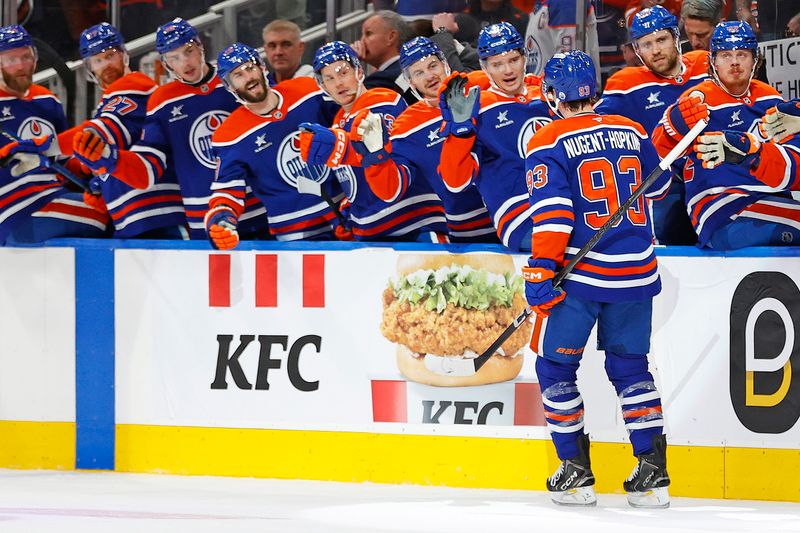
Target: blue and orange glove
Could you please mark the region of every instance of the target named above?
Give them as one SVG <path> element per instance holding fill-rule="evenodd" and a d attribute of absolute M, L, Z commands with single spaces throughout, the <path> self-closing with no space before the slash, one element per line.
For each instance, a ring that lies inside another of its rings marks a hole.
<path fill-rule="evenodd" d="M 314 123 L 304 122 L 299 125 L 300 133 L 299 139 L 301 156 L 308 165 L 326 165 L 330 167 L 336 167 L 343 164 L 349 148 L 349 139 L 346 131 L 338 128 L 328 128 Z"/>
<path fill-rule="evenodd" d="M 761 146 L 760 141 L 752 134 L 745 132 L 726 130 L 721 132 L 712 132 L 698 137 L 693 147 L 697 157 L 701 160 L 703 168 L 712 169 L 723 163 L 738 164 L 742 163 L 748 156 L 757 154 Z M 754 158 L 748 160 L 751 164 Z"/>
<path fill-rule="evenodd" d="M 704 95 L 699 91 L 694 91 L 688 95 L 680 98 L 666 109 L 662 122 L 667 133 L 674 139 L 678 141 L 684 137 L 696 124 L 702 120 L 708 121 L 709 117 L 709 111 L 707 106 L 704 101 Z"/>
<path fill-rule="evenodd" d="M 476 132 L 477 123 L 480 107 L 480 87 L 476 85 L 469 86 L 469 80 L 466 74 L 453 72 L 443 81 L 439 89 L 439 105 L 443 120 L 439 135 L 443 137 L 450 135 L 461 137 L 468 137 Z"/>
<path fill-rule="evenodd" d="M 86 128 L 76 133 L 73 139 L 73 155 L 96 175 L 113 173 L 117 166 L 119 154 L 116 145 L 111 143 L 107 143 L 100 134 L 91 128 Z"/>
<path fill-rule="evenodd" d="M 205 222 L 206 230 L 212 245 L 215 249 L 222 250 L 227 250 L 235 248 L 239 242 L 238 229 L 238 218 L 234 212 L 229 208 L 224 206 L 219 206 L 209 210 L 205 217 Z"/>
<path fill-rule="evenodd" d="M 566 298 L 566 293 L 560 289 L 554 289 L 552 282 L 555 275 L 555 261 L 547 259 L 537 259 L 529 258 L 527 267 L 522 267 L 523 277 L 525 284 L 525 295 L 528 304 L 536 315 L 541 318 L 549 316 L 551 309 Z"/>
<path fill-rule="evenodd" d="M 19 178 L 43 168 L 49 168 L 50 162 L 46 154 L 50 149 L 53 142 L 53 136 L 48 135 L 11 142 L 0 148 L 0 166 L 5 167 L 10 167 L 10 172 L 13 178 Z"/>
<path fill-rule="evenodd" d="M 764 138 L 781 142 L 790 137 L 800 132 L 800 99 L 796 99 L 791 101 L 781 103 L 769 109 L 762 119 L 759 128 Z"/>
<path fill-rule="evenodd" d="M 389 158 L 391 150 L 389 142 L 389 129 L 384 121 L 384 117 L 380 114 L 373 113 L 368 110 L 362 110 L 356 116 L 352 124 L 350 132 L 350 141 L 353 148 L 361 157 L 361 163 L 363 167 L 367 167 L 385 162 Z"/>

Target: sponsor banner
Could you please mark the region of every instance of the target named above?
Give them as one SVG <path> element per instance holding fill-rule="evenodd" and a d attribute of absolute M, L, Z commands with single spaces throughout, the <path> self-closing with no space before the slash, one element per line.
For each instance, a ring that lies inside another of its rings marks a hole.
<path fill-rule="evenodd" d="M 329 251 L 241 251 L 228 253 L 188 250 L 116 250 L 116 412 L 118 424 L 251 428 L 305 429 L 530 438 L 546 438 L 533 356 L 527 344 L 531 324 L 522 325 L 521 341 L 514 337 L 476 373 L 469 371 L 477 355 L 500 333 L 490 328 L 514 318 L 522 287 L 517 275 L 525 257 L 486 253 L 457 256 L 433 252 L 402 252 L 388 247 Z M 655 300 L 650 362 L 665 406 L 667 431 L 673 444 L 800 448 L 798 379 L 800 350 L 795 333 L 800 325 L 800 304 L 796 297 L 800 268 L 794 257 L 726 258 L 725 257 L 659 257 L 664 290 Z M 595 350 L 596 339 L 591 336 L 577 377 L 586 407 L 586 428 L 595 440 L 619 443 L 627 440 L 615 392 L 605 375 L 603 355 Z M 457 368 L 456 374 L 441 375 L 443 368 Z"/>
<path fill-rule="evenodd" d="M 786 100 L 800 98 L 800 37 L 790 38 L 759 43 L 759 48 L 764 59 L 768 81 Z"/>
<path fill-rule="evenodd" d="M 0 324 L 2 347 L 0 351 L 0 366 L 4 369 L 0 374 L 0 421 L 75 422 L 75 255 L 72 249 L 60 248 L 30 249 L 0 248 L 0 304 L 4 310 Z"/>

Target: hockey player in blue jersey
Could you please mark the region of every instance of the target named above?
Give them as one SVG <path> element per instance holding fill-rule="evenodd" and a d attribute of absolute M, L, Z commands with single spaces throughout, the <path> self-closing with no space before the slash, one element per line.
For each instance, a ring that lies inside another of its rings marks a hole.
<path fill-rule="evenodd" d="M 403 73 L 419 101 L 403 111 L 394 123 L 390 139 L 390 156 L 382 162 L 363 168 L 369 183 L 380 183 L 386 190 L 386 199 L 402 198 L 404 192 L 414 180 L 425 180 L 443 201 L 450 240 L 454 242 L 498 242 L 491 218 L 477 189 L 472 186 L 457 194 L 449 191 L 437 174 L 443 138 L 438 135 L 441 125 L 441 112 L 438 105 L 438 88 L 450 72 L 443 54 L 435 43 L 424 37 L 417 37 L 402 45 L 400 52 L 400 63 Z"/>
<path fill-rule="evenodd" d="M 718 23 L 711 38 L 711 70 L 713 79 L 705 81 L 683 94 L 677 103 L 667 110 L 661 124 L 654 130 L 653 141 L 661 154 L 668 152 L 686 132 L 699 108 L 707 108 L 710 120 L 706 133 L 698 139 L 696 151 L 691 152 L 683 173 L 686 186 L 686 205 L 701 246 L 722 250 L 761 245 L 797 245 L 800 241 L 800 203 L 787 195 L 789 179 L 774 179 L 768 184 L 752 175 L 747 164 L 734 164 L 703 158 L 703 145 L 724 142 L 715 132 L 741 132 L 754 151 L 757 143 L 764 140 L 759 131 L 759 125 L 767 110 L 783 102 L 780 94 L 768 85 L 753 78 L 760 54 L 755 34 L 750 26 L 740 21 Z M 739 137 L 735 136 L 730 139 L 735 142 Z"/>
<path fill-rule="evenodd" d="M 662 289 L 653 247 L 651 223 L 643 196 L 628 209 L 617 226 L 612 226 L 555 291 L 552 283 L 555 273 L 588 241 L 660 162 L 644 128 L 630 119 L 616 115 L 599 115 L 593 111 L 596 89 L 593 63 L 585 53 L 576 51 L 552 58 L 546 65 L 542 92 L 550 94 L 561 118 L 537 131 L 528 145 L 525 167 L 533 221 L 532 254 L 523 272 L 527 301 L 537 315 L 530 347 L 537 355 L 535 366 L 541 389 L 546 422 L 562 464 L 546 483 L 555 503 L 570 505 L 594 505 L 596 501 L 589 452 L 589 438 L 584 432 L 584 408 L 576 377 L 582 355 L 592 329 L 597 323 L 598 349 L 605 351 L 605 370 L 619 397 L 623 417 L 638 463 L 623 485 L 632 507 L 665 507 L 669 505 L 666 444 L 660 396 L 648 367 L 653 297 Z M 664 173 L 645 195 L 651 199 L 664 195 L 670 184 L 670 176 Z"/>
<path fill-rule="evenodd" d="M 661 118 L 665 108 L 675 102 L 682 93 L 708 78 L 708 54 L 704 49 L 681 54 L 680 47 L 680 34 L 677 18 L 659 4 L 635 13 L 630 29 L 633 46 L 643 65 L 627 67 L 613 74 L 608 80 L 596 109 L 600 114 L 614 114 L 626 116 L 639 123 L 651 134 Z M 679 179 L 675 179 L 668 196 L 653 204 L 653 213 L 655 234 L 660 244 L 695 244 L 697 239 L 685 209 L 685 187 Z M 685 161 L 681 160 L 674 168 L 678 177 Z"/>
<path fill-rule="evenodd" d="M 266 67 L 256 50 L 240 43 L 235 43 L 219 53 L 217 66 L 219 75 L 225 86 L 243 105 L 234 111 L 213 134 L 212 143 L 217 159 L 217 177 L 213 184 L 209 210 L 205 217 L 205 226 L 213 247 L 220 249 L 231 249 L 239 243 L 238 223 L 245 208 L 248 187 L 266 208 L 270 231 L 279 241 L 332 239 L 335 216 L 328 204 L 317 195 L 299 193 L 297 179 L 329 172 L 325 167 L 308 168 L 300 156 L 299 125 L 308 121 L 329 125 L 339 107 L 325 99 L 313 79 L 303 77 L 286 80 L 270 88 L 266 76 Z M 331 186 L 327 184 L 329 197 L 342 198 Z"/>
<path fill-rule="evenodd" d="M 147 115 L 141 137 L 129 150 L 117 150 L 112 155 L 117 159 L 114 175 L 129 184 L 145 184 L 162 180 L 163 174 L 174 175 L 179 183 L 189 231 L 190 239 L 206 239 L 206 233 L 203 220 L 208 207 L 216 166 L 211 144 L 212 134 L 239 104 L 225 88 L 216 74 L 216 68 L 205 61 L 205 52 L 197 30 L 184 20 L 177 18 L 157 28 L 156 34 L 156 49 L 161 55 L 162 62 L 176 79 L 156 89 L 147 101 Z M 238 229 L 243 238 L 265 238 L 268 234 L 265 211 L 259 200 L 248 192 Z"/>
<path fill-rule="evenodd" d="M 524 173 L 525 146 L 536 130 L 551 121 L 549 109 L 541 97 L 539 77 L 525 75 L 526 54 L 523 39 L 513 26 L 506 22 L 484 27 L 479 34 L 478 51 L 482 67 L 489 79 L 490 86 L 486 91 L 471 85 L 464 74 L 455 73 L 449 77 L 440 89 L 440 104 L 443 120 L 441 135 L 445 137 L 438 171 L 447 188 L 455 194 L 469 187 L 477 187 L 491 216 L 498 236 L 503 244 L 512 250 L 529 250 L 531 227 L 530 208 L 524 183 L 520 178 Z"/>
<path fill-rule="evenodd" d="M 445 242 L 447 238 L 446 222 L 441 201 L 425 180 L 410 181 L 404 191 L 381 181 L 371 181 L 362 168 L 385 160 L 387 156 L 384 146 L 395 120 L 407 107 L 401 96 L 393 90 L 382 88 L 365 89 L 364 72 L 353 48 L 340 41 L 334 41 L 323 46 L 316 53 L 313 65 L 318 84 L 341 108 L 334 121 L 335 128 L 331 129 L 312 124 L 304 124 L 306 131 L 301 136 L 304 157 L 310 162 L 327 165 L 347 197 L 350 228 L 354 237 L 359 240 Z M 361 136 L 367 125 L 379 140 L 374 144 Z"/>
<path fill-rule="evenodd" d="M 10 166 L 0 170 L 0 243 L 23 243 L 38 242 L 57 237 L 100 237 L 105 235 L 109 216 L 97 212 L 83 201 L 83 194 L 60 184 L 49 162 L 41 152 L 47 148 L 54 148 L 53 137 L 67 128 L 66 118 L 61 104 L 54 94 L 43 87 L 32 83 L 37 61 L 37 51 L 29 34 L 20 26 L 7 26 L 0 29 L 0 103 L 2 114 L 0 149 Z M 11 141 L 12 138 L 23 139 L 21 143 Z"/>
<path fill-rule="evenodd" d="M 103 93 L 93 118 L 59 135 L 58 140 L 61 152 L 67 155 L 73 155 L 89 168 L 95 176 L 91 181 L 92 188 L 101 194 L 96 201 L 97 210 L 109 212 L 114 226 L 114 236 L 118 238 L 184 238 L 185 216 L 179 187 L 173 175 L 164 175 L 157 179 L 154 175 L 148 175 L 144 181 L 126 183 L 122 177 L 115 175 L 119 150 L 127 149 L 140 138 L 146 116 L 147 100 L 157 87 L 154 81 L 140 72 L 132 72 L 128 65 L 129 59 L 121 33 L 107 22 L 86 29 L 81 35 L 79 51 L 91 78 L 101 86 Z M 87 202 L 96 197 L 86 195 Z"/>

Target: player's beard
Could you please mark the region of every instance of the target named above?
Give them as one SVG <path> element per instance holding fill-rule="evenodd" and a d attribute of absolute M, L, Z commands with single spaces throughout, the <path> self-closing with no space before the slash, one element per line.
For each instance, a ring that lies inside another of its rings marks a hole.
<path fill-rule="evenodd" d="M 658 66 L 652 60 L 645 63 L 649 70 L 661 76 L 668 77 L 672 73 L 676 71 L 678 63 L 680 60 L 680 56 L 677 52 L 677 50 L 673 50 L 670 55 L 661 56 L 666 59 L 666 64 L 662 63 L 663 66 Z"/>
<path fill-rule="evenodd" d="M 247 102 L 250 103 L 261 103 L 268 97 L 268 89 L 266 81 L 263 77 L 260 78 L 249 82 L 245 88 L 236 90 L 237 95 Z M 254 81 L 258 84 L 256 85 L 252 85 Z M 255 94 L 254 92 L 258 87 L 258 90 Z"/>
<path fill-rule="evenodd" d="M 124 76 L 124 68 L 119 68 L 115 66 L 109 65 L 100 72 L 98 78 L 105 88 Z"/>
<path fill-rule="evenodd" d="M 2 77 L 5 84 L 12 91 L 23 95 L 28 90 L 32 83 L 32 78 L 34 69 L 33 65 L 25 72 L 14 74 L 9 74 L 6 70 L 2 70 Z"/>

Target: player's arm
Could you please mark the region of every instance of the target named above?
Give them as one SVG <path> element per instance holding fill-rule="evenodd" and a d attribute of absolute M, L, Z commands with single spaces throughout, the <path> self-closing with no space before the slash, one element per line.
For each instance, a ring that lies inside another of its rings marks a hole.
<path fill-rule="evenodd" d="M 751 166 L 750 172 L 755 178 L 769 186 L 782 191 L 789 190 L 800 191 L 800 139 L 795 138 L 791 141 L 780 144 L 771 141 L 762 143 L 759 156 Z"/>
<path fill-rule="evenodd" d="M 301 157 L 308 165 L 324 165 L 334 168 L 342 165 L 361 166 L 361 157 L 351 145 L 348 132 L 340 128 L 329 128 L 315 123 L 305 122 L 300 124 L 300 134 L 299 138 Z"/>
<path fill-rule="evenodd" d="M 522 268 L 527 302 L 538 316 L 543 317 L 549 315 L 550 309 L 563 300 L 566 295 L 563 291 L 555 290 L 552 283 L 557 268 L 563 264 L 566 248 L 574 226 L 574 212 L 570 189 L 564 168 L 558 163 L 555 149 L 531 150 L 526 160 L 526 183 L 529 191 L 533 222 L 532 239 L 532 252 L 527 266 Z"/>
<path fill-rule="evenodd" d="M 442 145 L 440 163 L 437 168 L 438 173 L 449 190 L 458 192 L 466 188 L 479 173 L 479 160 L 473 151 L 476 139 L 477 120 L 480 108 L 480 86 L 471 86 L 466 75 L 454 72 L 444 80 L 439 90 L 439 106 L 442 113 L 442 124 L 439 135 L 446 138 Z"/>
<path fill-rule="evenodd" d="M 709 110 L 704 101 L 704 95 L 699 91 L 693 91 L 682 96 L 673 104 L 666 108 L 664 114 L 652 134 L 652 141 L 658 153 L 663 159 L 700 120 L 709 120 Z"/>
<path fill-rule="evenodd" d="M 238 221 L 245 208 L 245 200 L 249 168 L 244 161 L 239 160 L 231 147 L 220 147 L 215 145 L 214 150 L 217 156 L 217 164 L 216 177 L 211 186 L 211 197 L 209 201 L 209 209 L 205 216 L 205 227 L 211 243 L 214 248 L 223 250 L 235 248 L 239 243 L 238 228 Z"/>

